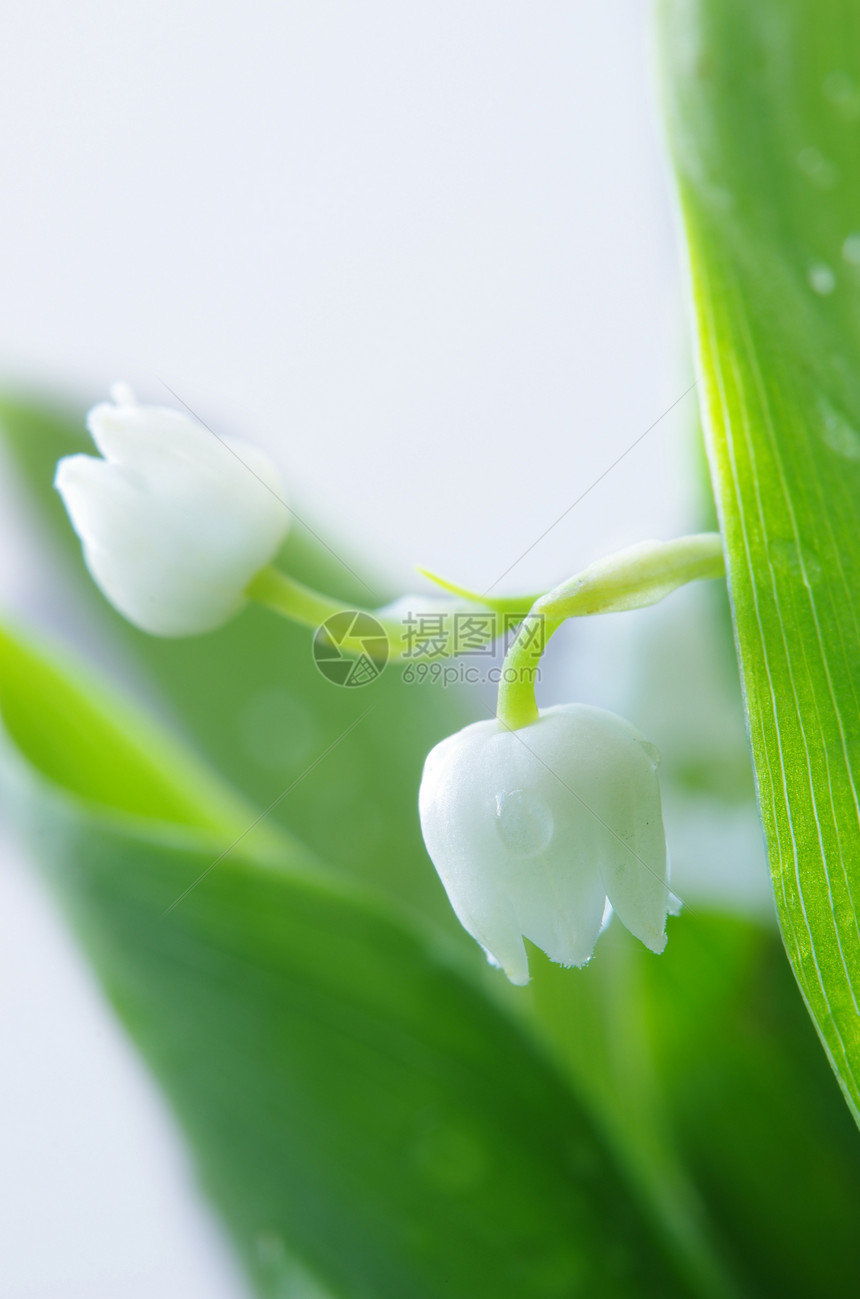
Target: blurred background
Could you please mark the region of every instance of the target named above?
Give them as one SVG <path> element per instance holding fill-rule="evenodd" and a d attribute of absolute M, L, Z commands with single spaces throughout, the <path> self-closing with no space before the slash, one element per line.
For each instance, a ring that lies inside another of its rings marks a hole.
<path fill-rule="evenodd" d="M 647 7 L 635 0 L 411 5 L 308 0 L 120 5 L 37 3 L 9 7 L 0 57 L 2 215 L 0 385 L 92 404 L 122 377 L 147 401 L 172 403 L 167 384 L 213 428 L 260 442 L 278 460 L 299 509 L 334 537 L 348 562 L 369 561 L 394 593 L 416 588 L 415 563 L 477 589 L 543 589 L 614 547 L 699 527 L 701 501 L 678 255 L 651 80 Z M 234 1299 L 246 1290 L 204 1207 L 163 1104 L 104 1005 L 71 939 L 23 865 L 5 848 L 0 883 L 0 1013 L 6 1062 L 0 1074 L 0 1251 L 9 1295 Z M 543 701 L 577 697 L 629 711 L 659 745 L 670 725 L 696 727 L 696 719 L 650 717 L 632 649 L 653 633 L 680 672 L 691 651 L 656 611 L 567 631 L 547 668 Z M 4 607 L 57 631 L 70 616 L 5 474 L 0 572 Z M 732 891 L 731 860 L 720 840 L 710 888 Z M 740 905 L 767 906 L 763 876 L 754 877 Z M 747 846 L 756 823 L 747 815 L 732 831 Z"/>

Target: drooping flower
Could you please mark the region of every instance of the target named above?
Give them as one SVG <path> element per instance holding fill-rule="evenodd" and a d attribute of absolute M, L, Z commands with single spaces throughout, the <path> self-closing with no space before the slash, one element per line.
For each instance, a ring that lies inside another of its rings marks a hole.
<path fill-rule="evenodd" d="M 660 754 L 628 722 L 614 714 L 580 703 L 547 708 L 533 724 L 514 731 L 493 720 L 473 724 L 439 743 L 426 759 L 419 797 L 421 825 L 427 849 L 461 923 L 516 985 L 529 982 L 525 936 L 561 966 L 579 966 L 590 960 L 609 904 L 628 929 L 655 953 L 664 949 L 666 915 L 677 908 L 668 886 L 667 854 L 656 768 Z"/>
<path fill-rule="evenodd" d="M 138 404 L 124 384 L 112 389 L 113 402 L 99 403 L 88 414 L 87 425 L 102 459 L 85 455 L 73 455 L 59 461 L 55 481 L 83 548 L 88 569 L 106 597 L 127 619 L 145 631 L 162 636 L 189 636 L 216 628 L 233 616 L 244 603 L 247 585 L 275 556 L 290 523 L 280 476 L 268 457 L 248 443 L 218 436 L 180 410 Z"/>

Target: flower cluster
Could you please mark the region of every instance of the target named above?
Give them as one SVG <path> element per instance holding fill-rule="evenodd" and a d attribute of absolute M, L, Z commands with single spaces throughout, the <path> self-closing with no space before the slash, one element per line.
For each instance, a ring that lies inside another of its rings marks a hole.
<path fill-rule="evenodd" d="M 548 635 L 569 615 L 649 604 L 692 577 L 717 575 L 723 565 L 718 537 L 708 534 L 667 543 L 646 542 L 601 562 L 534 602 L 506 659 L 510 674 L 501 676 L 498 719 L 474 724 L 441 742 L 428 755 L 420 788 L 419 809 L 424 841 L 458 918 L 515 985 L 530 978 L 525 938 L 565 967 L 585 964 L 612 912 L 653 952 L 663 951 L 667 916 L 677 905 L 670 891 L 655 749 L 622 717 L 579 703 L 538 711 L 534 696 L 535 665 L 546 642 L 529 635 L 530 623 L 547 621 Z M 87 424 L 103 459 L 78 454 L 61 460 L 55 477 L 93 577 L 115 607 L 137 626 L 158 636 L 189 636 L 218 627 L 239 610 L 249 594 L 301 622 L 330 610 L 330 601 L 269 567 L 290 522 L 279 477 L 270 460 L 250 445 L 219 437 L 180 411 L 138 405 L 127 388 L 117 385 L 113 402 L 96 405 Z M 451 587 L 466 609 L 485 598 Z"/>

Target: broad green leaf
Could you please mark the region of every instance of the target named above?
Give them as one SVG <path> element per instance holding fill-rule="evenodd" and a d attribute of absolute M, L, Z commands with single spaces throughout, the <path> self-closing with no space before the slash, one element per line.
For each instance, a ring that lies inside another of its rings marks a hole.
<path fill-rule="evenodd" d="M 645 1026 L 653 1054 L 654 1074 L 677 1141 L 713 1225 L 753 1295 L 803 1299 L 813 1294 L 850 1299 L 857 1292 L 855 1207 L 860 1201 L 860 1136 L 841 1098 L 802 1004 L 776 933 L 741 919 L 693 914 L 675 932 L 669 961 L 639 961 L 642 976 L 632 1012 Z"/>
<path fill-rule="evenodd" d="M 690 1294 L 611 1153 L 564 1081 L 526 1032 L 481 993 L 451 947 L 358 885 L 312 865 L 289 843 L 279 857 L 248 855 L 241 844 L 223 856 L 225 834 L 217 825 L 189 826 L 207 776 L 194 774 L 189 792 L 156 790 L 150 766 L 171 752 L 169 782 L 180 785 L 194 764 L 124 710 L 120 727 L 99 712 L 92 696 L 9 635 L 0 646 L 0 710 L 14 748 L 5 765 L 10 806 L 32 806 L 33 843 L 40 845 L 48 878 L 68 911 L 112 1002 L 158 1077 L 192 1145 L 204 1185 L 224 1217 L 260 1294 L 291 1294 L 296 1266 L 335 1299 L 469 1299 Z M 167 822 L 175 798 L 184 824 Z M 53 742 L 47 746 L 45 717 L 53 720 Z M 89 727 L 97 743 L 80 742 Z"/>
<path fill-rule="evenodd" d="M 776 935 L 755 922 L 688 910 L 672 928 L 666 952 L 657 960 L 614 925 L 600 941 L 595 961 L 574 978 L 534 953 L 531 993 L 553 1038 L 559 1061 L 591 1103 L 604 1131 L 630 1170 L 646 1184 L 652 1208 L 673 1225 L 677 1255 L 695 1252 L 704 1230 L 717 1242 L 734 1295 L 798 1299 L 819 1293 L 841 1299 L 856 1295 L 856 1222 L 853 1206 L 860 1202 L 860 1137 L 842 1100 L 801 1003 Z"/>
<path fill-rule="evenodd" d="M 0 688 L 4 729 L 30 764 L 52 783 L 99 806 L 150 819 L 235 834 L 245 828 L 254 815 L 252 806 L 235 796 L 156 727 L 149 724 L 117 694 L 78 669 L 74 681 L 59 663 L 35 651 L 25 640 L 0 628 Z"/>
<path fill-rule="evenodd" d="M 84 427 L 85 411 L 54 410 L 24 399 L 0 400 L 0 428 L 47 535 L 59 578 L 85 614 L 80 642 L 127 679 L 131 675 L 148 699 L 154 685 L 167 705 L 170 724 L 178 722 L 201 751 L 261 809 L 276 801 L 271 814 L 323 857 L 433 917 L 460 940 L 461 934 L 423 849 L 415 810 L 423 757 L 436 742 L 468 721 L 459 691 L 403 684 L 400 670 L 392 664 L 378 681 L 361 690 L 338 689 L 322 678 L 311 662 L 311 634 L 259 608 L 250 608 L 223 629 L 203 637 L 168 641 L 142 634 L 115 613 L 99 593 L 82 563 L 81 549 L 52 484 L 56 462 L 62 455 L 94 450 Z M 372 604 L 380 598 L 372 582 L 366 587 L 344 567 L 360 568 L 347 543 L 334 542 L 331 552 L 296 521 L 280 561 L 293 576 L 353 603 Z M 370 708 L 352 732 L 348 728 Z"/>
<path fill-rule="evenodd" d="M 846 0 L 813 5 L 793 0 L 663 0 L 662 45 L 668 120 L 689 250 L 705 422 L 714 487 L 725 539 L 730 591 L 759 796 L 784 942 L 806 1001 L 855 1117 L 860 1117 L 860 710 L 860 530 L 860 140 L 860 9 Z"/>

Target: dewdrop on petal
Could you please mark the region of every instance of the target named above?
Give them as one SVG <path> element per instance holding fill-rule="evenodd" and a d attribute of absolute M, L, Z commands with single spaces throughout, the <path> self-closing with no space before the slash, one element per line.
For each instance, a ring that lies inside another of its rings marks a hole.
<path fill-rule="evenodd" d="M 513 731 L 492 720 L 473 724 L 439 743 L 426 759 L 419 797 L 421 825 L 427 849 L 461 923 L 516 985 L 528 983 L 529 971 L 524 936 L 562 966 L 581 966 L 591 958 L 609 903 L 624 925 L 654 953 L 664 950 L 666 916 L 678 907 L 669 890 L 666 846 L 656 768 L 660 755 L 627 721 L 611 713 L 580 703 L 547 708 L 535 723 Z"/>
<path fill-rule="evenodd" d="M 106 597 L 131 623 L 156 636 L 187 636 L 212 630 L 230 619 L 244 604 L 247 585 L 273 559 L 287 531 L 290 519 L 279 474 L 267 456 L 248 443 L 216 436 L 183 411 L 138 404 L 126 385 L 116 384 L 112 390 L 113 401 L 98 404 L 88 413 L 87 424 L 101 458 L 74 454 L 59 461 L 55 482 L 83 547 L 87 568 Z"/>

